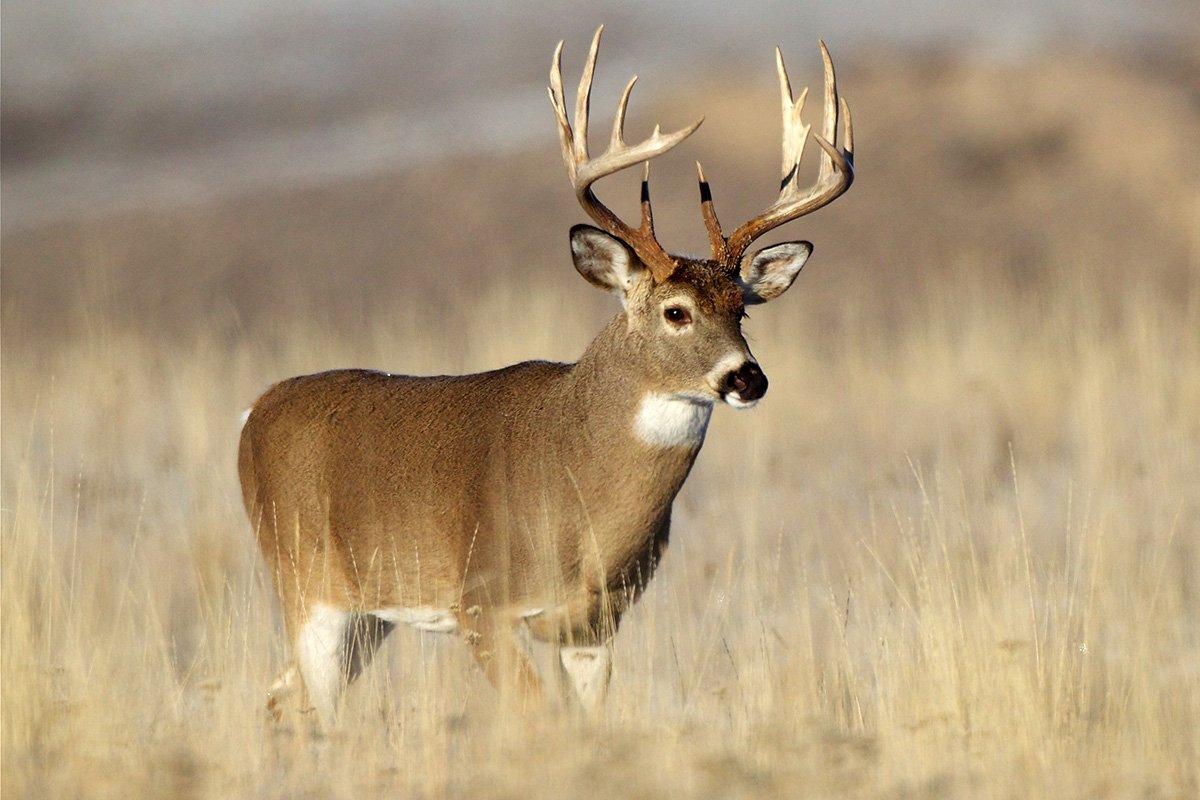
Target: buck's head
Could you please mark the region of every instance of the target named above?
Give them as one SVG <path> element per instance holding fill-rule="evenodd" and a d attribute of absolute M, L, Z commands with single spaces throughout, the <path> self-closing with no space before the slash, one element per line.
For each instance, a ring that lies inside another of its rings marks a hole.
<path fill-rule="evenodd" d="M 706 401 L 719 399 L 740 408 L 753 406 L 765 393 L 769 382 L 751 353 L 740 329 L 746 307 L 776 298 L 790 287 L 813 249 L 809 242 L 786 242 L 746 255 L 749 244 L 767 231 L 828 204 L 847 190 L 853 180 L 852 129 L 848 106 L 838 98 L 832 64 L 827 49 L 821 44 L 825 75 L 823 135 L 813 135 L 823 153 L 815 186 L 803 191 L 798 182 L 798 166 L 811 128 L 800 119 L 807 88 L 794 100 L 779 49 L 776 53 L 783 108 L 783 175 L 779 197 L 766 211 L 725 236 L 717 219 L 708 182 L 697 162 L 702 212 L 713 257 L 700 259 L 668 254 L 655 238 L 648 183 L 649 159 L 671 149 L 697 129 L 701 122 L 665 136 L 657 127 L 647 140 L 632 146 L 623 141 L 623 121 L 635 78 L 627 84 L 618 106 L 609 148 L 595 160 L 588 156 L 587 133 L 590 90 L 602 27 L 595 34 L 576 99 L 574 128 L 568 121 L 561 80 L 561 42 L 556 50 L 550 76 L 550 95 L 557 119 L 564 160 L 579 202 L 599 226 L 575 225 L 570 234 L 575 267 L 590 283 L 617 294 L 625 308 L 629 332 L 658 390 Z M 641 162 L 644 166 L 641 194 L 641 225 L 636 228 L 626 224 L 598 200 L 591 188 L 595 180 Z M 838 112 L 846 119 L 842 147 L 837 146 Z"/>
<path fill-rule="evenodd" d="M 590 225 L 576 225 L 571 232 L 571 247 L 576 269 L 592 284 L 616 293 L 625 308 L 629 336 L 635 339 L 649 377 L 659 391 L 707 400 L 720 399 L 737 408 L 750 408 L 765 394 L 768 382 L 747 344 L 740 328 L 746 307 L 778 297 L 792 284 L 812 249 L 808 242 L 789 242 L 765 248 L 747 260 L 744 269 L 732 270 L 716 260 L 674 256 L 674 270 L 660 281 L 649 268 L 624 241 Z"/>

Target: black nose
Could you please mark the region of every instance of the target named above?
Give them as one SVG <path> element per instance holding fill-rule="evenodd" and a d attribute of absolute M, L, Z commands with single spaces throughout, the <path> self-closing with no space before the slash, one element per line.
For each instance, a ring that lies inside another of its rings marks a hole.
<path fill-rule="evenodd" d="M 768 379 L 756 363 L 748 361 L 727 377 L 727 390 L 736 393 L 742 401 L 752 401 L 760 399 L 766 393 L 768 386 Z"/>

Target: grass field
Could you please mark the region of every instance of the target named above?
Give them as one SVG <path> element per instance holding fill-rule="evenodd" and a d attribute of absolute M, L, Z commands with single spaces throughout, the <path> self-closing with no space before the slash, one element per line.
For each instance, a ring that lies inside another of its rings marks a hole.
<path fill-rule="evenodd" d="M 196 206 L 146 209 L 4 233 L 3 323 L 2 791 L 5 797 L 966 797 L 1195 797 L 1200 790 L 1200 182 L 1196 63 L 1120 63 L 1081 53 L 1020 65 L 899 56 L 847 64 L 842 79 L 855 110 L 861 180 L 845 199 L 789 231 L 815 242 L 817 252 L 793 291 L 746 323 L 773 389 L 755 412 L 718 410 L 696 470 L 677 502 L 671 552 L 619 635 L 607 717 L 589 725 L 561 713 L 521 720 L 506 711 L 457 641 L 399 630 L 348 697 L 340 729 L 327 738 L 267 719 L 263 692 L 287 655 L 274 598 L 241 508 L 234 466 L 239 414 L 267 384 L 292 374 L 351 364 L 418 373 L 474 371 L 528 358 L 574 359 L 615 307 L 570 269 L 565 230 L 582 217 L 565 187 L 547 108 L 545 146 L 535 151 L 247 195 Z M 710 116 L 692 151 L 703 158 L 726 221 L 768 202 L 777 148 L 772 87 L 728 78 L 670 108 L 645 100 L 668 125 L 701 107 Z M 656 207 L 667 242 L 702 242 L 687 159 L 676 157 L 660 168 Z"/>

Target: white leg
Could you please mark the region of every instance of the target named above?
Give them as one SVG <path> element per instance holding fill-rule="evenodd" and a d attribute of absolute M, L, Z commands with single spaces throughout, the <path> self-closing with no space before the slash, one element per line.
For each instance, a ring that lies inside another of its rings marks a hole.
<path fill-rule="evenodd" d="M 597 717 L 603 707 L 611 674 L 611 652 L 607 644 L 587 647 L 561 647 L 560 658 L 563 669 L 576 697 L 589 717 Z"/>
<path fill-rule="evenodd" d="M 309 611 L 308 617 L 298 635 L 295 648 L 296 658 L 309 701 L 315 708 L 323 728 L 330 729 L 335 721 L 338 702 L 346 683 L 345 656 L 345 644 L 351 613 L 325 604 L 315 604 Z"/>

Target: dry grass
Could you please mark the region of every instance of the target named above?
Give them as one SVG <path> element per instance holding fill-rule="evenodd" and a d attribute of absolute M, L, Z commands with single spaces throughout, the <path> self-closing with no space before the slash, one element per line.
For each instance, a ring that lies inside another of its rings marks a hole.
<path fill-rule="evenodd" d="M 697 469 L 678 501 L 672 548 L 649 592 L 622 626 L 607 719 L 590 726 L 559 716 L 520 722 L 504 712 L 457 643 L 399 630 L 349 698 L 341 730 L 326 740 L 268 722 L 262 693 L 286 654 L 275 607 L 240 507 L 233 466 L 238 414 L 266 383 L 293 373 L 350 364 L 417 372 L 474 370 L 528 357 L 574 358 L 611 308 L 569 271 L 563 230 L 573 219 L 549 139 L 544 153 L 393 176 L 5 236 L 3 475 L 3 790 L 5 797 L 327 797 L 393 796 L 528 797 L 1195 796 L 1200 789 L 1200 254 L 1196 236 L 1196 103 L 1177 89 L 1193 76 L 1066 57 L 1022 70 L 935 59 L 847 70 L 863 144 L 861 186 L 805 228 L 818 254 L 792 294 L 757 313 L 747 327 L 774 388 L 756 413 L 719 411 Z M 749 207 L 750 179 L 768 186 L 774 143 L 745 129 L 712 132 L 699 149 L 741 135 L 746 154 L 706 154 L 728 220 Z M 694 189 L 665 179 L 660 194 L 669 232 L 682 220 Z M 1086 115 L 1063 98 L 1106 97 Z M 1135 121 L 1147 147 L 1128 147 Z"/>

